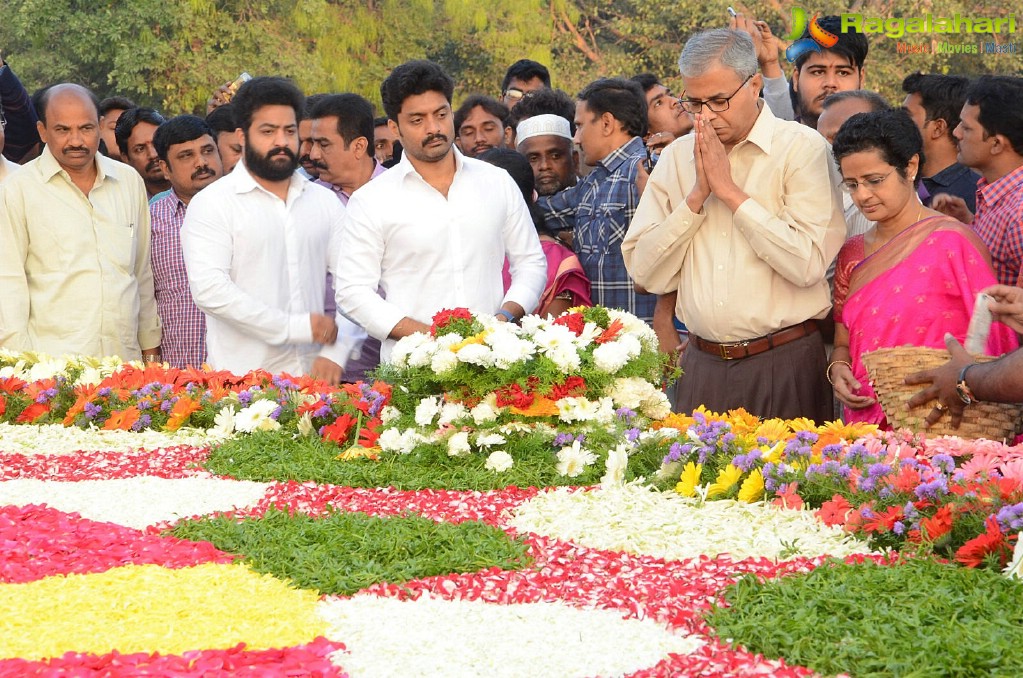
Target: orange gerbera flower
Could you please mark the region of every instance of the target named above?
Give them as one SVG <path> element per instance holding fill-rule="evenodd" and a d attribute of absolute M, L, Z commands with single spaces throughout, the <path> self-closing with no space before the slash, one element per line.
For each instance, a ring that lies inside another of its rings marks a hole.
<path fill-rule="evenodd" d="M 1011 554 L 1012 550 L 1006 537 L 1002 532 L 994 516 L 989 516 L 986 521 L 986 532 L 966 542 L 955 554 L 955 560 L 968 567 L 975 568 L 983 565 L 988 556 L 993 555 L 998 557 L 1000 565 L 1004 566 Z"/>
<path fill-rule="evenodd" d="M 23 410 L 16 419 L 16 423 L 33 423 L 47 414 L 51 408 L 49 404 L 43 403 L 33 403 Z"/>
<path fill-rule="evenodd" d="M 845 497 L 839 494 L 834 494 L 832 499 L 822 503 L 821 507 L 817 512 L 817 517 L 828 526 L 845 525 L 849 512 L 853 510 L 851 505 Z"/>
<path fill-rule="evenodd" d="M 164 428 L 169 431 L 174 431 L 180 428 L 188 419 L 192 413 L 201 409 L 201 404 L 186 396 L 181 396 L 171 409 L 169 418 Z"/>
<path fill-rule="evenodd" d="M 921 519 L 920 524 L 922 536 L 931 541 L 934 541 L 951 531 L 953 523 L 953 511 L 951 505 L 946 504 L 940 507 L 936 512 L 934 516 Z"/>
<path fill-rule="evenodd" d="M 140 416 L 139 410 L 134 406 L 130 406 L 124 410 L 118 411 L 114 411 L 105 423 L 103 427 L 104 430 L 130 430 L 133 425 L 137 422 Z"/>
<path fill-rule="evenodd" d="M 521 416 L 532 417 L 557 416 L 559 412 L 558 408 L 554 401 L 549 398 L 542 396 L 536 396 L 528 407 L 524 408 L 516 407 L 511 407 L 511 412 Z"/>

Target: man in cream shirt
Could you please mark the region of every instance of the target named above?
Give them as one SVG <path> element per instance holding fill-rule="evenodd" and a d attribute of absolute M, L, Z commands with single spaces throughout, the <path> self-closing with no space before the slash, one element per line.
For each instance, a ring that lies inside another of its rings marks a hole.
<path fill-rule="evenodd" d="M 117 355 L 125 359 L 158 359 L 161 330 L 154 297 L 150 255 L 150 219 L 144 183 L 133 169 L 97 154 L 99 139 L 99 116 L 95 97 L 86 89 L 73 83 L 53 86 L 42 98 L 38 128 L 46 147 L 41 155 L 0 184 L 0 327 L 0 346 L 15 350 L 33 350 L 53 354 L 76 353 L 96 356 Z"/>
<path fill-rule="evenodd" d="M 754 46 L 747 33 L 722 29 L 697 34 L 687 42 L 679 61 L 685 88 L 683 103 L 695 119 L 695 132 L 671 144 L 664 151 L 650 178 L 622 247 L 627 268 L 638 284 L 657 294 L 678 291 L 677 314 L 690 329 L 691 342 L 683 357 L 678 403 L 679 411 L 689 411 L 702 404 L 717 412 L 741 406 L 760 417 L 831 419 L 833 396 L 827 381 L 824 345 L 815 320 L 825 318 L 832 304 L 825 273 L 844 241 L 846 231 L 835 168 L 825 140 L 810 128 L 776 118 L 758 96 L 761 83 Z"/>

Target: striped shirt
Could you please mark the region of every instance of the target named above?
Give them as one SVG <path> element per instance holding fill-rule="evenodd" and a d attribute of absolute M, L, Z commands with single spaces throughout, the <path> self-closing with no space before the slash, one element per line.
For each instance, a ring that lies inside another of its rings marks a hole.
<path fill-rule="evenodd" d="M 1015 285 L 1023 264 L 1023 165 L 990 184 L 983 178 L 978 182 L 977 197 L 977 210 L 972 226 L 990 250 L 998 282 L 1005 285 Z"/>
<path fill-rule="evenodd" d="M 206 361 L 206 325 L 205 316 L 192 299 L 181 247 L 180 231 L 186 212 L 186 206 L 172 189 L 168 194 L 151 204 L 152 234 L 151 256 L 157 309 L 163 325 L 163 337 L 161 345 L 162 359 L 174 368 L 197 367 Z"/>
<path fill-rule="evenodd" d="M 627 311 L 651 323 L 657 296 L 650 294 L 637 294 L 624 262 L 621 246 L 639 201 L 639 193 L 636 185 L 637 163 L 646 157 L 645 145 L 641 138 L 635 137 L 598 162 L 595 168 L 574 186 L 567 188 L 552 196 L 539 198 L 537 204 L 544 212 L 546 226 L 552 231 L 573 230 L 573 247 L 590 282 L 593 304 Z"/>

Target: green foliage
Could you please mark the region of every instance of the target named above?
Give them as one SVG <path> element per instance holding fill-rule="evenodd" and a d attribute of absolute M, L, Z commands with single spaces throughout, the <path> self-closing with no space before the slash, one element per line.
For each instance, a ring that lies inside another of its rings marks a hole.
<path fill-rule="evenodd" d="M 209 541 L 223 551 L 242 555 L 246 563 L 256 571 L 291 580 L 298 588 L 315 589 L 320 593 L 348 595 L 380 582 L 398 583 L 429 576 L 475 572 L 489 568 L 520 569 L 530 564 L 524 542 L 510 538 L 500 529 L 478 522 L 442 523 L 416 516 L 380 518 L 358 513 L 333 513 L 321 518 L 271 511 L 263 517 L 238 520 L 228 517 L 207 517 L 200 520 L 181 522 L 171 530 L 176 537 L 197 541 Z"/>
<path fill-rule="evenodd" d="M 794 575 L 761 583 L 749 575 L 724 592 L 728 607 L 715 607 L 706 618 L 719 637 L 768 657 L 783 657 L 789 664 L 806 666 L 826 675 L 847 673 L 856 676 L 1023 676 L 1023 659 L 1016 651 L 1023 639 L 1023 587 L 994 572 L 962 568 L 932 560 L 912 559 L 893 566 L 881 566 L 868 561 L 861 564 L 828 563 L 805 575 Z"/>
<path fill-rule="evenodd" d="M 496 472 L 485 469 L 486 455 L 448 456 L 445 444 L 422 445 L 407 455 L 383 454 L 378 461 L 367 459 L 338 460 L 338 446 L 315 438 L 295 438 L 286 431 L 255 433 L 228 441 L 213 450 L 205 467 L 213 473 L 259 482 L 295 480 L 355 487 L 393 487 L 403 490 L 416 490 L 428 488 L 463 490 L 499 489 L 510 486 L 525 487 L 543 487 L 563 485 L 585 485 L 597 483 L 605 471 L 603 460 L 606 450 L 617 442 L 613 433 L 588 432 L 587 447 L 600 453 L 601 460 L 593 464 L 582 474 L 573 478 L 562 476 L 556 472 L 556 450 L 552 445 L 553 433 L 547 438 L 530 433 L 501 447 L 514 458 L 514 465 L 506 471 Z M 627 475 L 627 480 L 645 474 L 653 459 L 637 464 L 635 472 Z"/>

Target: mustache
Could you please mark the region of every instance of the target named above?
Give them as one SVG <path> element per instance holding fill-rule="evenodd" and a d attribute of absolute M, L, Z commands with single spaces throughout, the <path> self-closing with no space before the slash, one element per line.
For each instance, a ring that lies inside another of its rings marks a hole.
<path fill-rule="evenodd" d="M 422 145 L 425 146 L 431 143 L 436 140 L 440 140 L 445 142 L 449 141 L 446 135 L 440 134 L 435 134 L 427 137 L 423 140 Z"/>
<path fill-rule="evenodd" d="M 271 151 L 267 153 L 266 158 L 269 159 L 274 157 L 278 155 L 283 155 L 287 157 L 292 160 L 296 160 L 296 155 L 291 149 L 287 148 L 279 148 Z"/>
<path fill-rule="evenodd" d="M 86 147 L 66 146 L 62 149 L 62 153 L 75 152 L 87 152 L 90 150 Z"/>
<path fill-rule="evenodd" d="M 160 169 L 159 160 L 153 160 L 147 164 L 145 168 L 146 172 L 150 172 L 151 171 Z"/>
<path fill-rule="evenodd" d="M 201 167 L 193 173 L 191 177 L 193 180 L 201 178 L 208 176 L 215 176 L 215 173 L 208 167 Z"/>

